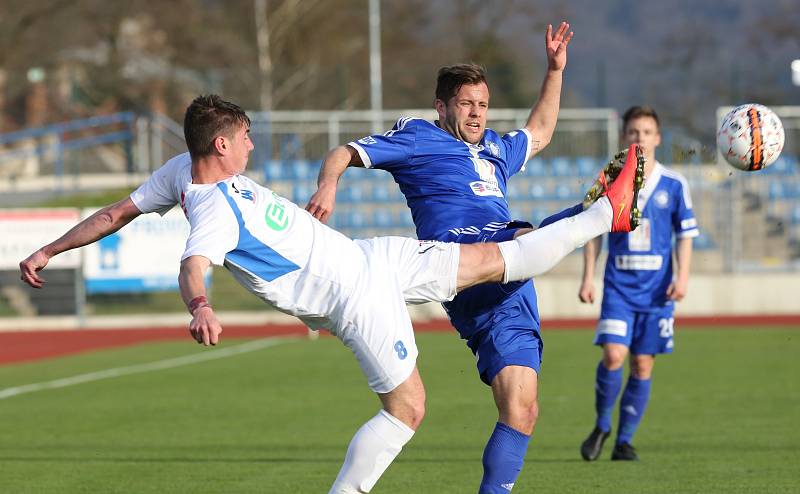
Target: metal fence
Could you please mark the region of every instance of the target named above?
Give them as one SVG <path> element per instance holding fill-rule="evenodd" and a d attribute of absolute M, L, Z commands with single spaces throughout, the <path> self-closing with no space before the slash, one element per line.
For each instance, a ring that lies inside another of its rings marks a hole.
<path fill-rule="evenodd" d="M 34 129 L 0 136 L 0 207 L 28 205 L 57 194 L 123 186 L 134 187 L 168 158 L 185 150 L 181 125 L 163 117 L 123 113 Z M 800 269 L 800 172 L 798 168 L 800 128 L 800 108 L 774 107 L 786 128 L 786 146 L 779 162 L 759 173 L 738 172 L 721 162 L 676 166 L 689 180 L 702 233 L 695 243 L 703 253 L 695 268 L 709 272 Z M 322 156 L 332 147 L 374 133 L 387 131 L 401 115 L 432 119 L 437 116 L 432 110 L 414 109 L 378 113 L 313 111 L 253 113 L 251 133 L 255 148 L 248 173 L 282 195 L 303 206 L 316 188 L 316 178 Z M 608 156 L 619 148 L 618 115 L 610 109 L 563 109 L 551 144 L 529 162 L 524 171 L 510 181 L 508 195 L 514 217 L 537 223 L 545 216 L 577 202 Z M 389 174 L 378 170 L 349 170 L 342 179 L 331 225 L 354 238 L 388 234 L 415 235 L 406 203 Z M 502 132 L 521 127 L 527 119 L 529 110 L 491 109 L 490 127 Z"/>

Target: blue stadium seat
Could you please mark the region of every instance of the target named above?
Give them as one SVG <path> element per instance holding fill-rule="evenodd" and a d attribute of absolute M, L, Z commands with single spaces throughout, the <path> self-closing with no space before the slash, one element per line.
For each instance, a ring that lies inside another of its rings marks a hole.
<path fill-rule="evenodd" d="M 544 200 L 547 196 L 547 192 L 544 184 L 533 182 L 528 189 L 528 199 L 537 200 Z"/>
<path fill-rule="evenodd" d="M 338 190 L 338 200 L 344 202 L 357 203 L 362 202 L 365 198 L 364 188 L 361 181 L 348 181 L 347 183 L 341 184 Z"/>
<path fill-rule="evenodd" d="M 543 159 L 539 157 L 534 157 L 528 161 L 525 165 L 525 169 L 524 174 L 531 176 L 543 176 L 548 175 L 548 168 L 545 163 Z"/>
<path fill-rule="evenodd" d="M 793 205 L 793 206 L 790 213 L 791 215 L 790 217 L 792 224 L 796 225 L 800 224 L 800 203 L 797 203 Z"/>
<path fill-rule="evenodd" d="M 600 160 L 589 156 L 581 156 L 576 159 L 578 174 L 583 177 L 595 177 L 604 164 Z"/>
<path fill-rule="evenodd" d="M 537 227 L 541 222 L 543 220 L 549 216 L 549 214 L 547 210 L 543 208 L 533 208 L 531 212 L 530 218 L 527 220 Z"/>
<path fill-rule="evenodd" d="M 298 180 L 306 180 L 313 178 L 311 168 L 311 166 L 307 160 L 290 160 L 283 162 L 284 169 L 288 172 L 289 177 Z"/>
<path fill-rule="evenodd" d="M 392 195 L 390 190 L 391 184 L 387 183 L 384 181 L 377 181 L 372 184 L 372 200 L 380 202 L 387 202 L 393 200 Z"/>
<path fill-rule="evenodd" d="M 571 162 L 569 158 L 565 157 L 555 157 L 550 160 L 550 165 L 554 176 L 568 176 L 575 175 L 576 171 Z"/>
<path fill-rule="evenodd" d="M 302 207 L 307 203 L 314 191 L 314 189 L 306 182 L 298 182 L 293 186 L 292 195 L 292 201 Z"/>
<path fill-rule="evenodd" d="M 268 160 L 264 165 L 265 178 L 267 181 L 280 180 L 287 178 L 284 172 L 284 168 L 282 164 L 279 160 Z"/>
<path fill-rule="evenodd" d="M 556 185 L 554 193 L 556 198 L 560 200 L 574 199 L 576 197 L 576 193 L 571 185 L 566 183 L 560 183 Z"/>
<path fill-rule="evenodd" d="M 786 189 L 783 182 L 777 178 L 773 178 L 769 183 L 768 188 L 768 195 L 770 200 L 779 199 L 783 199 L 786 195 Z"/>
<path fill-rule="evenodd" d="M 379 228 L 388 228 L 392 227 L 394 223 L 393 216 L 391 210 L 384 208 L 378 208 L 373 211 L 372 216 L 372 225 Z"/>
<path fill-rule="evenodd" d="M 414 226 L 413 219 L 410 210 L 404 208 L 398 213 L 397 220 L 397 224 L 401 227 L 413 228 Z"/>

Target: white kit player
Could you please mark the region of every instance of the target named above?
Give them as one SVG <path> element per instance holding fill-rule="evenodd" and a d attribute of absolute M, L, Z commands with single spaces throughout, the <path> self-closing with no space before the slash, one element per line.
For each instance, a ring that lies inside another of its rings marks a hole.
<path fill-rule="evenodd" d="M 197 97 L 186 111 L 184 130 L 189 151 L 168 161 L 128 198 L 98 211 L 55 241 L 39 249 L 20 263 L 21 280 L 39 289 L 45 281 L 37 274 L 55 254 L 96 241 L 124 226 L 141 213 L 165 212 L 179 203 L 190 224 L 190 233 L 182 259 L 179 280 L 181 295 L 193 317 L 188 329 L 199 343 L 215 345 L 223 329 L 206 297 L 203 274 L 211 264 L 225 266 L 245 288 L 285 313 L 295 315 L 313 329 L 325 328 L 338 337 L 355 355 L 371 389 L 378 394 L 384 408 L 355 433 L 331 493 L 367 493 L 415 432 L 424 415 L 425 390 L 416 367 L 417 348 L 405 303 L 451 300 L 459 291 L 479 283 L 524 280 L 547 271 L 571 251 L 596 236 L 611 231 L 629 231 L 636 222 L 629 205 L 635 203 L 644 170 L 641 162 L 632 159 L 606 191 L 606 195 L 583 213 L 506 242 L 465 245 L 390 237 L 354 241 L 322 224 L 303 209 L 240 174 L 244 171 L 253 145 L 249 138 L 249 119 L 240 107 L 213 95 Z M 612 208 L 625 207 L 622 215 L 613 215 Z"/>

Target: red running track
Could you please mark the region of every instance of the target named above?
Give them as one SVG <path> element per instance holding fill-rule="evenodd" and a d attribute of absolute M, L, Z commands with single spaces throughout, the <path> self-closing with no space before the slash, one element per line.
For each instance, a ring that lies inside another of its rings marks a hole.
<path fill-rule="evenodd" d="M 0 332 L 0 365 L 31 361 L 152 341 L 171 340 L 184 340 L 189 344 L 193 343 L 185 327 L 176 327 L 104 329 L 88 329 Z M 800 319 L 800 315 L 692 317 L 678 318 L 676 326 L 682 328 L 694 327 L 734 326 L 748 327 L 767 326 L 793 326 L 800 329 Z M 302 324 L 289 325 L 236 326 L 226 325 L 222 339 L 234 339 L 292 335 L 305 335 L 308 330 Z M 596 321 L 592 319 L 563 319 L 559 320 L 546 320 L 541 324 L 545 333 L 550 330 L 579 329 L 591 329 Z M 445 320 L 414 323 L 415 331 L 452 331 L 451 325 Z"/>

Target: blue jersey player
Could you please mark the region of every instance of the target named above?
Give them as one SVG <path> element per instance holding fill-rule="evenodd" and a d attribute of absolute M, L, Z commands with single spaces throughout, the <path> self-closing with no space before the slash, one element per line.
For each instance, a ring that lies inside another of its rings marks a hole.
<path fill-rule="evenodd" d="M 601 313 L 596 329 L 595 344 L 602 346 L 603 355 L 596 372 L 596 426 L 581 446 L 581 455 L 587 462 L 597 459 L 611 430 L 611 415 L 623 382 L 622 376 L 624 360 L 630 353 L 630 375 L 621 398 L 618 429 L 612 460 L 637 460 L 638 456 L 630 443 L 649 401 L 652 371 L 656 354 L 671 353 L 673 348 L 673 320 L 674 304 L 686 295 L 692 250 L 692 238 L 698 235 L 697 223 L 693 212 L 689 189 L 684 177 L 655 161 L 655 149 L 660 143 L 659 120 L 653 108 L 636 106 L 629 109 L 623 116 L 623 136 L 626 142 L 640 144 L 645 158 L 645 184 L 637 200 L 642 219 L 640 226 L 630 234 L 616 233 L 609 234 Z M 579 298 L 583 303 L 592 303 L 595 297 L 593 280 L 600 238 L 586 244 L 584 251 L 585 268 Z M 673 268 L 673 249 L 676 262 Z"/>
<path fill-rule="evenodd" d="M 501 136 L 486 127 L 489 91 L 483 68 L 469 64 L 444 67 L 439 72 L 434 103 L 439 119 L 432 123 L 421 119 L 403 118 L 387 133 L 367 137 L 332 150 L 323 161 L 318 182 L 319 187 L 306 208 L 324 222 L 333 210 L 337 181 L 349 165 L 388 170 L 393 175 L 411 210 L 419 239 L 469 243 L 508 240 L 530 231 L 532 225 L 511 219 L 505 195 L 508 178 L 521 170 L 528 159 L 549 143 L 555 127 L 559 108 L 563 70 L 566 64 L 567 46 L 573 34 L 564 21 L 555 31 L 549 25 L 546 33 L 547 71 L 539 97 L 524 127 Z M 542 346 L 534 284 L 529 282 L 494 284 L 464 291 L 445 307 L 451 321 L 476 357 L 480 378 L 491 387 L 500 416 L 485 448 L 483 458 L 484 471 L 479 493 L 507 493 L 511 490 L 521 469 L 529 441 L 538 415 L 537 388 Z"/>

